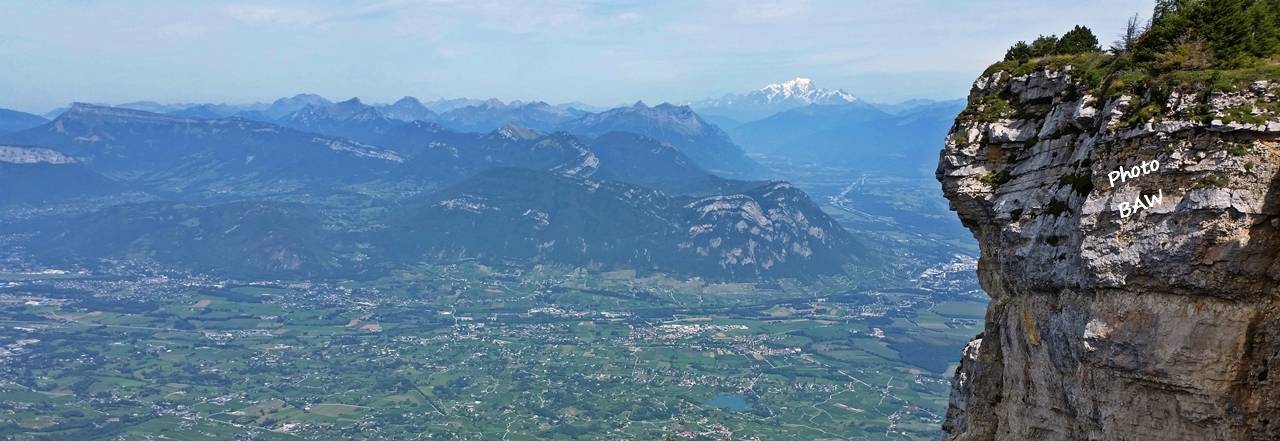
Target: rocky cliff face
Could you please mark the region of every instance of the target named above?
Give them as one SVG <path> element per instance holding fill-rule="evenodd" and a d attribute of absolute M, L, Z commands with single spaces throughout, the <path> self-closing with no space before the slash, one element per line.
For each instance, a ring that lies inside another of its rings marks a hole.
<path fill-rule="evenodd" d="M 981 243 L 980 280 L 991 298 L 985 330 L 967 346 L 955 378 L 943 438 L 949 440 L 1228 440 L 1273 439 L 1280 434 L 1280 200 L 1280 116 L 1276 113 L 1280 82 L 1258 81 L 1225 92 L 1187 89 L 1146 97 L 1102 92 L 1085 84 L 1070 66 L 1041 68 L 1021 75 L 999 70 L 983 75 L 972 88 L 969 108 L 958 118 L 946 142 L 937 173 L 952 207 Z M 1158 161 L 1158 169 L 1113 185 L 1109 172 Z M 1135 199 L 1151 208 L 1136 209 Z"/>

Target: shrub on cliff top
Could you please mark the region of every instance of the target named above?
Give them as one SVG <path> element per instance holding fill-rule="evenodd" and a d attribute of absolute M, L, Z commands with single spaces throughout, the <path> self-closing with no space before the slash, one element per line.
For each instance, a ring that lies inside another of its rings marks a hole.
<path fill-rule="evenodd" d="M 1098 39 L 1089 28 L 1078 25 L 1059 38 L 1055 35 L 1046 36 L 1041 35 L 1029 44 L 1024 41 L 1020 41 L 1014 44 L 1006 53 L 1004 60 L 1024 62 L 1031 59 L 1055 55 L 1070 55 L 1102 51 L 1098 46 Z"/>
<path fill-rule="evenodd" d="M 1280 0 L 1157 0 L 1152 17 L 1142 33 L 1127 50 L 1131 53 L 1134 61 L 1140 63 L 1156 63 L 1171 53 L 1188 51 L 1191 46 L 1206 63 L 1216 67 L 1231 68 L 1247 66 L 1280 54 Z"/>

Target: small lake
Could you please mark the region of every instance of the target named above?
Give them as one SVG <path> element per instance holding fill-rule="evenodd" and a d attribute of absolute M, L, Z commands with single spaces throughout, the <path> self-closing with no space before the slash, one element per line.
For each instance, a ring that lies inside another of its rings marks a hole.
<path fill-rule="evenodd" d="M 704 404 L 725 409 L 736 411 L 743 411 L 750 410 L 752 407 L 741 395 L 733 393 L 718 393 L 714 398 L 705 402 Z"/>

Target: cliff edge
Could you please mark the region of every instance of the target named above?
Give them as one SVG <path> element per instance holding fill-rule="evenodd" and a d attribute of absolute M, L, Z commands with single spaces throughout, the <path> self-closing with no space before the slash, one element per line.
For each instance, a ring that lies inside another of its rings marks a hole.
<path fill-rule="evenodd" d="M 984 331 L 969 343 L 953 379 L 951 402 L 943 427 L 945 440 L 1230 440 L 1275 439 L 1280 430 L 1280 142 L 1280 77 L 1269 70 L 1245 79 L 1217 78 L 1131 87 L 1100 84 L 1087 66 L 1096 54 L 1058 62 L 998 64 L 978 78 L 969 94 L 969 106 L 957 119 L 942 150 L 937 176 L 952 207 L 981 244 L 979 279 L 991 298 Z"/>

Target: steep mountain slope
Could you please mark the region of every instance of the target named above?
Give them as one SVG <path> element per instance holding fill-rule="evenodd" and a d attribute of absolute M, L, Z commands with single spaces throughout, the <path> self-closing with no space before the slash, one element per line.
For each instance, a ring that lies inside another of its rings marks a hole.
<path fill-rule="evenodd" d="M 72 198 L 103 195 L 122 190 L 124 185 L 99 175 L 80 164 L 75 159 L 49 149 L 29 147 L 0 145 L 0 190 L 0 205 L 45 203 Z"/>
<path fill-rule="evenodd" d="M 981 243 L 980 280 L 991 299 L 984 331 L 968 345 L 954 379 L 951 403 L 943 428 L 947 440 L 1103 439 L 1128 440 L 1272 440 L 1280 430 L 1280 290 L 1280 84 L 1271 72 L 1261 81 L 1159 83 L 1152 79 L 1100 87 L 1096 54 L 1017 66 L 998 65 L 975 81 L 967 106 L 949 135 L 936 173 L 954 210 Z"/>
<path fill-rule="evenodd" d="M 690 105 L 706 117 L 725 118 L 741 122 L 756 120 L 790 109 L 812 105 L 841 105 L 859 102 L 852 94 L 838 89 L 826 89 L 818 87 L 808 78 L 798 77 L 783 82 L 770 84 L 756 90 L 741 94 L 728 94 L 720 98 L 701 101 Z"/>
<path fill-rule="evenodd" d="M 69 219 L 42 221 L 40 225 L 18 225 L 17 230 L 27 229 L 37 232 L 27 249 L 49 262 L 86 264 L 102 258 L 132 258 L 204 272 L 241 277 L 320 277 L 353 271 L 361 265 L 349 253 L 343 259 L 337 256 L 346 242 L 335 233 L 324 230 L 319 216 L 309 208 L 294 204 L 243 202 L 215 205 L 191 205 L 162 202 L 112 206 L 102 211 Z"/>
<path fill-rule="evenodd" d="M 397 146 L 397 151 L 408 159 L 403 168 L 407 178 L 423 180 L 430 177 L 430 182 L 449 184 L 493 167 L 513 167 L 557 172 L 577 177 L 587 177 L 635 184 L 662 190 L 668 190 L 700 185 L 713 177 L 669 144 L 646 136 L 627 132 L 611 132 L 593 139 L 585 139 L 563 132 L 545 134 L 539 131 L 514 125 L 507 125 L 487 134 L 454 132 L 435 123 L 417 121 L 393 129 L 376 144 Z"/>
<path fill-rule="evenodd" d="M 609 132 L 591 141 L 590 148 L 600 160 L 601 165 L 598 177 L 606 179 L 663 189 L 664 183 L 681 182 L 708 177 L 709 173 L 699 167 L 671 145 L 646 136 L 625 132 Z"/>
<path fill-rule="evenodd" d="M 428 139 L 427 145 L 419 147 L 405 164 L 402 173 L 436 183 L 452 183 L 494 167 L 514 167 L 555 172 L 578 177 L 591 177 L 601 165 L 599 159 L 591 149 L 574 136 L 561 132 L 547 135 L 530 129 L 512 125 L 505 126 L 487 134 L 458 133 L 436 129 L 426 124 L 415 138 L 421 142 Z"/>
<path fill-rule="evenodd" d="M 530 169 L 494 168 L 483 172 L 409 206 L 391 220 L 392 229 L 399 232 L 396 242 L 408 246 L 400 252 L 432 259 L 480 258 L 490 260 L 541 260 L 585 265 L 595 262 L 615 263 L 636 260 L 644 266 L 647 243 L 642 240 L 669 228 L 661 214 L 668 204 L 655 192 L 595 181 L 582 181 Z"/>
<path fill-rule="evenodd" d="M 598 113 L 587 115 L 561 125 L 562 130 L 594 137 L 611 132 L 629 132 L 647 136 L 672 145 L 702 168 L 717 174 L 733 176 L 757 176 L 763 173 L 762 167 L 749 159 L 724 131 L 702 119 L 689 106 L 677 106 L 665 103 L 651 107 L 639 102 L 630 107 L 621 107 Z"/>
<path fill-rule="evenodd" d="M 402 259 L 452 260 L 471 257 L 489 261 L 555 262 L 599 268 L 634 268 L 739 280 L 784 276 L 803 277 L 839 273 L 844 265 L 868 258 L 869 253 L 800 192 L 783 183 L 768 183 L 740 193 L 702 198 L 672 198 L 645 188 L 604 181 L 576 179 L 561 175 L 527 169 L 493 168 L 408 206 L 390 220 L 391 230 L 399 232 L 386 246 Z"/>
<path fill-rule="evenodd" d="M 737 277 L 753 278 L 771 274 L 803 278 L 824 274 L 838 274 L 844 265 L 855 263 L 866 269 L 874 269 L 885 263 L 880 252 L 871 250 L 853 237 L 798 189 L 785 182 L 771 182 L 739 191 L 682 200 L 687 239 L 679 245 L 691 247 L 696 254 L 710 258 L 697 260 L 692 267 L 712 270 L 717 265 Z"/>
<path fill-rule="evenodd" d="M 416 156 L 433 149 L 448 146 L 460 147 L 476 143 L 482 138 L 482 134 L 457 132 L 444 127 L 438 123 L 419 120 L 393 127 L 372 143 L 381 146 L 389 146 L 407 159 L 411 159 Z"/>
<path fill-rule="evenodd" d="M 548 134 L 515 125 L 507 125 L 488 134 L 464 133 L 448 130 L 435 123 L 416 121 L 394 129 L 376 144 L 397 146 L 396 151 L 407 159 L 394 178 L 423 183 L 430 187 L 449 185 L 493 167 L 512 167 L 555 172 L 575 176 L 633 184 L 678 195 L 713 195 L 763 183 L 720 178 L 700 168 L 689 158 L 669 144 L 646 136 L 627 132 L 610 132 L 595 138 L 586 138 L 562 132 Z"/>
<path fill-rule="evenodd" d="M 240 119 L 197 119 L 168 116 L 139 111 L 82 104 L 77 104 L 54 121 L 39 127 L 0 137 L 11 144 L 44 146 L 81 159 L 94 170 L 113 176 L 161 185 L 168 189 L 252 187 L 254 192 L 283 190 L 298 184 L 358 181 L 385 172 L 404 160 L 393 152 L 343 139 L 302 132 L 270 124 Z"/>
<path fill-rule="evenodd" d="M 0 135 L 20 131 L 41 125 L 48 122 L 48 120 L 40 116 L 23 112 L 0 108 Z"/>

